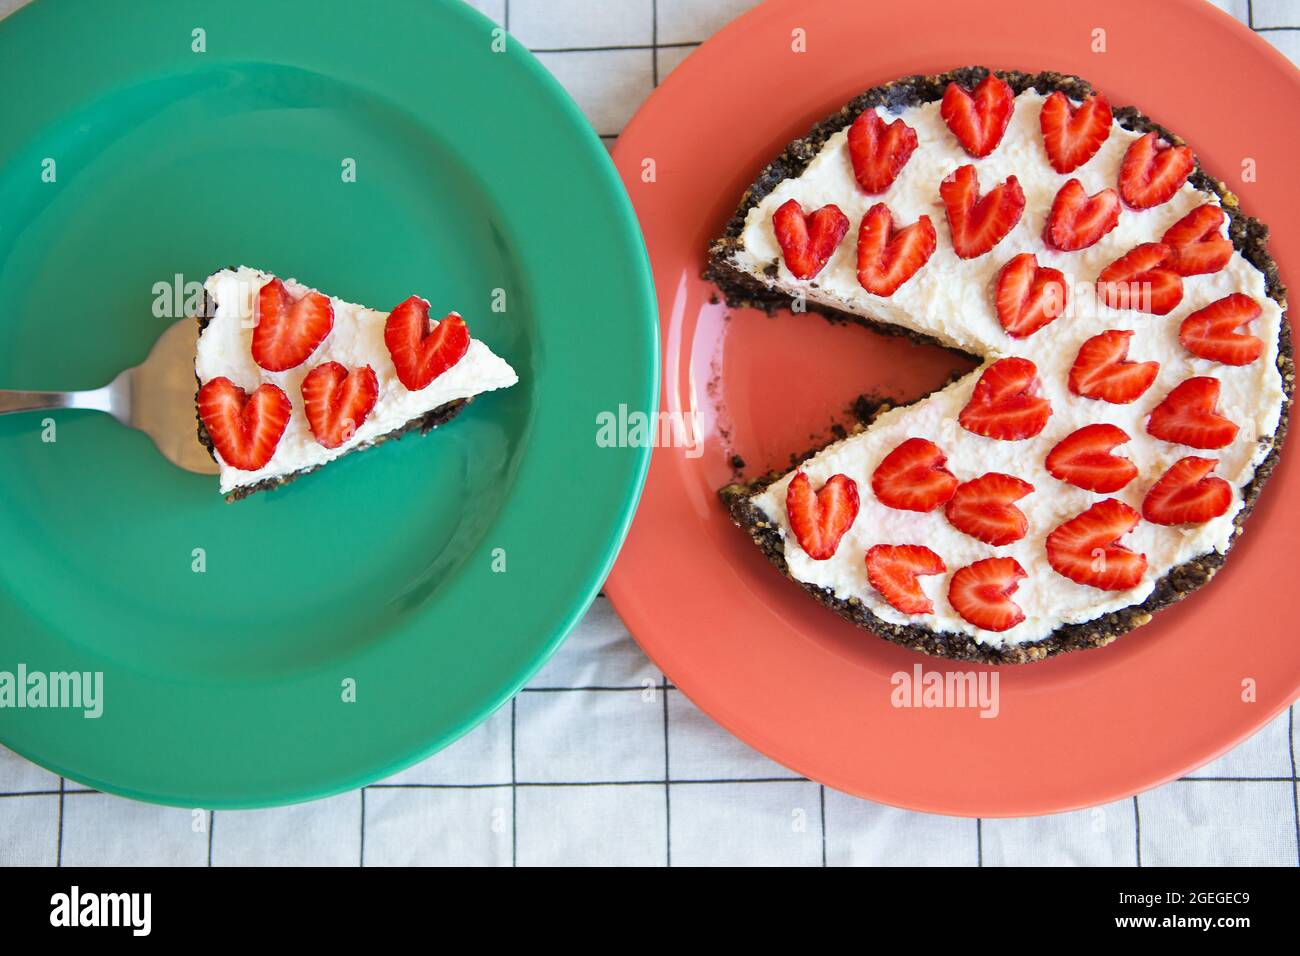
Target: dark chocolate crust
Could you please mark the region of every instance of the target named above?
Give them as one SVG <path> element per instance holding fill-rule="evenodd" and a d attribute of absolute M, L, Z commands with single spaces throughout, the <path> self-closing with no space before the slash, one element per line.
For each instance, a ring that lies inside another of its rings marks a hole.
<path fill-rule="evenodd" d="M 395 429 L 370 441 L 357 445 L 332 461 L 336 461 L 355 452 L 372 448 L 390 440 L 399 439 L 409 433 L 417 431 L 422 435 L 452 420 L 472 401 L 472 397 L 446 403 L 422 415 L 416 417 Z M 227 502 L 234 502 L 260 491 L 281 487 L 324 466 L 316 465 L 279 477 L 266 479 L 251 485 L 235 488 L 225 496 Z M 197 412 L 197 394 L 196 390 L 196 415 L 198 440 L 208 451 L 216 462 L 217 457 L 211 437 Z M 203 313 L 196 317 L 201 335 L 206 328 L 214 312 L 214 305 L 206 292 Z"/>
<path fill-rule="evenodd" d="M 839 599 L 829 590 L 793 579 L 786 564 L 781 534 L 750 499 L 787 472 L 772 472 L 751 482 L 729 484 L 718 491 L 734 522 L 747 533 L 772 564 L 816 599 L 850 621 L 894 643 L 938 657 L 989 664 L 1027 663 L 1066 652 L 1102 646 L 1149 622 L 1155 612 L 1178 601 L 1207 583 L 1226 561 L 1227 553 L 1209 552 L 1172 569 L 1156 582 L 1154 589 L 1143 603 L 1112 611 L 1088 622 L 1061 626 L 1042 641 L 1001 647 L 986 646 L 963 634 L 936 631 L 918 624 L 899 625 L 881 619 L 857 598 Z M 792 305 L 791 297 L 769 288 L 731 264 L 749 211 L 784 179 L 800 175 L 831 135 L 848 125 L 865 108 L 883 106 L 893 111 L 941 99 L 948 82 L 954 81 L 970 89 L 990 72 L 984 67 L 966 67 L 939 75 L 908 77 L 868 90 L 794 142 L 762 172 L 746 192 L 720 238 L 711 245 L 705 277 L 715 282 L 731 307 L 757 307 L 769 312 Z M 1236 250 L 1265 276 L 1267 293 L 1283 308 L 1277 363 L 1286 396 L 1276 432 L 1259 440 L 1270 449 L 1249 483 L 1241 489 L 1244 505 L 1235 518 L 1234 544 L 1279 458 L 1288 426 L 1295 379 L 1293 343 L 1286 317 L 1286 291 L 1267 246 L 1268 229 L 1263 223 L 1241 212 L 1237 200 L 1224 183 L 1197 167 L 1189 179 L 1198 189 L 1218 196 L 1229 218 L 1229 233 Z M 1078 77 L 1052 72 L 1034 74 L 997 71 L 1017 94 L 1032 89 L 1045 94 L 1058 90 L 1077 100 L 1092 94 L 1092 86 Z M 1122 127 L 1139 132 L 1155 131 L 1172 143 L 1182 143 L 1183 139 L 1130 106 L 1112 110 Z M 925 336 L 881 322 L 808 302 L 805 306 L 836 321 L 848 321 L 923 341 L 933 341 Z"/>

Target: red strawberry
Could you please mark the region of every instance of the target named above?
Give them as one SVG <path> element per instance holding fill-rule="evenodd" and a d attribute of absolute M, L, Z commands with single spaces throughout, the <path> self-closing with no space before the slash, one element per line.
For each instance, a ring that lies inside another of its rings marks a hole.
<path fill-rule="evenodd" d="M 378 382 L 376 374 L 370 366 L 363 366 L 350 372 L 340 363 L 328 362 L 315 367 L 304 379 L 301 386 L 305 414 L 311 431 L 318 443 L 327 448 L 336 448 L 349 440 L 366 419 L 376 403 L 378 395 Z"/>
<path fill-rule="evenodd" d="M 949 522 L 958 530 L 990 545 L 999 546 L 1009 544 L 1024 537 L 1028 529 L 1027 517 L 1013 503 L 1034 491 L 1032 484 L 1010 475 L 992 472 L 958 485 L 944 512 Z"/>
<path fill-rule="evenodd" d="M 843 536 L 854 522 L 859 510 L 859 499 L 856 482 L 842 474 L 833 475 L 815 495 L 805 472 L 798 471 L 787 487 L 786 506 L 790 526 L 800 546 L 809 557 L 815 560 L 827 560 L 834 555 Z"/>
<path fill-rule="evenodd" d="M 1160 240 L 1174 251 L 1170 266 L 1183 277 L 1217 272 L 1227 264 L 1233 254 L 1233 244 L 1220 232 L 1226 216 L 1221 206 L 1209 202 L 1193 210 L 1169 228 Z"/>
<path fill-rule="evenodd" d="M 874 108 L 868 108 L 849 126 L 848 145 L 856 180 L 867 194 L 877 194 L 885 191 L 894 181 L 916 148 L 918 142 L 916 132 L 899 118 L 886 125 Z"/>
<path fill-rule="evenodd" d="M 1058 192 L 1054 200 L 1044 232 L 1044 240 L 1047 245 L 1062 251 L 1077 251 L 1093 245 L 1117 225 L 1120 212 L 1120 200 L 1114 189 L 1106 188 L 1091 196 L 1087 196 L 1079 179 L 1070 179 Z"/>
<path fill-rule="evenodd" d="M 1025 358 L 1011 357 L 995 361 L 984 370 L 973 391 L 971 398 L 959 416 L 959 423 L 969 431 L 987 437 L 1005 440 L 1017 440 L 1031 437 L 1041 432 L 1051 413 L 1050 401 L 1040 395 L 1040 385 L 1035 364 Z"/>
<path fill-rule="evenodd" d="M 1241 293 L 1232 293 L 1191 314 L 1184 319 L 1179 330 L 1179 340 L 1187 350 L 1197 356 L 1234 366 L 1247 365 L 1257 360 L 1263 352 L 1264 344 L 1260 338 L 1235 331 L 1259 317 L 1262 311 L 1260 305 L 1251 297 Z"/>
<path fill-rule="evenodd" d="M 848 229 L 849 221 L 837 206 L 829 203 L 807 216 L 797 200 L 790 199 L 777 209 L 773 217 L 774 230 L 786 264 L 792 274 L 799 279 L 812 279 L 823 269 Z"/>
<path fill-rule="evenodd" d="M 954 82 L 950 82 L 944 94 L 941 106 L 941 116 L 969 155 L 978 158 L 986 156 L 994 150 L 1003 136 L 1014 109 L 1015 101 L 1014 93 L 1006 82 L 991 73 L 973 90 L 973 95 Z"/>
<path fill-rule="evenodd" d="M 1105 590 L 1126 590 L 1140 583 L 1147 566 L 1147 557 L 1117 543 L 1117 539 L 1132 530 L 1140 520 L 1139 513 L 1119 500 L 1108 498 L 1096 503 L 1080 514 L 1058 526 L 1046 539 L 1047 559 L 1052 568 L 1071 581 Z"/>
<path fill-rule="evenodd" d="M 408 390 L 417 391 L 427 387 L 433 380 L 460 361 L 469 350 L 470 336 L 466 325 L 459 313 L 451 312 L 430 331 L 429 326 L 429 302 L 412 295 L 396 307 L 386 319 L 384 339 L 399 379 Z"/>
<path fill-rule="evenodd" d="M 1045 148 L 1053 168 L 1059 173 L 1069 173 L 1091 159 L 1110 135 L 1112 122 L 1112 112 L 1106 97 L 1093 93 L 1076 108 L 1064 93 L 1057 91 L 1051 94 L 1044 103 L 1040 115 L 1040 124 Z"/>
<path fill-rule="evenodd" d="M 1173 252 L 1172 247 L 1159 243 L 1144 243 L 1137 246 L 1102 270 L 1097 281 L 1098 296 L 1106 304 L 1115 309 L 1131 309 L 1158 315 L 1168 314 L 1181 301 L 1183 293 L 1181 276 L 1171 267 Z"/>
<path fill-rule="evenodd" d="M 1023 612 L 1011 598 L 1026 573 L 1021 565 L 1012 557 L 996 557 L 981 560 L 958 570 L 950 580 L 948 596 L 951 606 L 970 624 L 988 631 L 1004 631 L 1022 622 L 1026 618 Z"/>
<path fill-rule="evenodd" d="M 868 210 L 860 224 L 857 248 L 858 278 L 863 288 L 878 296 L 890 296 L 929 260 L 936 247 L 936 233 L 929 216 L 923 215 L 915 222 L 900 230 L 893 230 L 891 212 L 885 204 L 879 202 Z"/>
<path fill-rule="evenodd" d="M 1083 426 L 1058 443 L 1048 454 L 1045 464 L 1047 471 L 1057 479 L 1088 491 L 1099 493 L 1113 493 L 1126 486 L 1139 473 L 1136 465 L 1130 459 L 1111 453 L 1116 446 L 1130 441 L 1130 436 L 1122 429 L 1108 422 Z"/>
<path fill-rule="evenodd" d="M 1107 330 L 1085 341 L 1081 346 L 1069 373 L 1069 387 L 1072 392 L 1081 396 L 1117 404 L 1126 404 L 1135 400 L 1154 382 L 1159 370 L 1159 362 L 1136 362 L 1127 360 L 1130 341 L 1134 333 L 1126 330 Z"/>
<path fill-rule="evenodd" d="M 949 500 L 958 484 L 957 479 L 945 468 L 946 456 L 934 443 L 922 438 L 909 438 L 902 442 L 883 459 L 873 473 L 871 482 L 876 498 L 889 507 L 908 511 L 927 512 Z"/>
<path fill-rule="evenodd" d="M 974 167 L 968 164 L 957 169 L 940 183 L 940 192 L 945 208 L 954 250 L 959 257 L 966 259 L 973 258 L 988 252 L 1010 232 L 1019 220 L 1025 205 L 1024 193 L 1016 177 L 1012 176 L 980 198 L 978 176 Z"/>
<path fill-rule="evenodd" d="M 1011 259 L 999 272 L 995 288 L 995 306 L 1001 326 L 1012 338 L 1026 338 L 1063 314 L 1067 301 L 1067 286 L 1064 275 L 1058 270 L 1039 266 L 1033 253 L 1022 253 Z"/>
<path fill-rule="evenodd" d="M 1220 381 L 1211 377 L 1192 377 L 1177 385 L 1152 412 L 1147 423 L 1147 432 L 1158 439 L 1202 449 L 1216 449 L 1231 444 L 1239 428 L 1230 420 L 1218 414 L 1217 405 L 1220 392 Z"/>
<path fill-rule="evenodd" d="M 329 334 L 333 325 L 333 308 L 329 298 L 317 292 L 309 292 L 295 301 L 279 278 L 273 278 L 258 291 L 258 322 L 253 330 L 251 350 L 255 362 L 264 369 L 275 372 L 284 371 L 302 364 Z"/>
<path fill-rule="evenodd" d="M 892 607 L 905 614 L 916 615 L 934 613 L 934 603 L 926 596 L 917 579 L 921 575 L 931 575 L 946 572 L 946 566 L 940 557 L 927 547 L 916 545 L 876 545 L 868 550 L 866 557 L 868 581 Z"/>
<path fill-rule="evenodd" d="M 265 466 L 272 458 L 292 413 L 291 401 L 279 387 L 269 383 L 261 384 L 250 396 L 228 378 L 218 377 L 203 385 L 196 397 L 199 415 L 221 459 L 229 466 L 246 471 L 255 471 Z"/>
<path fill-rule="evenodd" d="M 1190 456 L 1175 462 L 1147 493 L 1142 505 L 1143 518 L 1155 524 L 1164 525 L 1199 524 L 1224 514 L 1232 502 L 1232 487 L 1222 479 L 1209 474 L 1218 464 L 1217 460 Z"/>
<path fill-rule="evenodd" d="M 1168 201 L 1187 180 L 1195 165 L 1194 155 L 1188 146 L 1173 146 L 1161 140 L 1155 132 L 1150 132 L 1131 143 L 1123 159 L 1119 176 L 1119 191 L 1125 203 L 1133 209 L 1147 209 Z"/>

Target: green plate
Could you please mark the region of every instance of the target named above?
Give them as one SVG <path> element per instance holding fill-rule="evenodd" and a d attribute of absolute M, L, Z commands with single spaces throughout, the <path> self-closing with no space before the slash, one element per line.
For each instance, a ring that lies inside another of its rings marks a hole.
<path fill-rule="evenodd" d="M 70 709 L 0 709 L 0 741 L 36 762 L 97 789 L 180 806 L 234 808 L 302 801 L 372 782 L 442 748 L 491 713 L 539 668 L 587 607 L 614 559 L 643 483 L 650 448 L 598 446 L 599 412 L 657 407 L 658 347 L 651 280 L 634 214 L 604 148 L 562 89 L 528 53 L 468 6 L 435 0 L 221 0 L 39 0 L 0 24 L 0 208 L 0 387 L 94 388 L 141 359 L 170 320 L 157 284 L 201 280 L 216 267 L 246 263 L 382 309 L 415 292 L 464 314 L 473 333 L 517 368 L 520 385 L 482 397 L 446 428 L 349 457 L 284 489 L 226 505 L 212 479 L 181 472 L 162 460 L 147 437 L 94 412 L 55 412 L 54 442 L 38 414 L 0 417 L 0 670 L 103 672 L 104 713 L 96 720 Z"/>

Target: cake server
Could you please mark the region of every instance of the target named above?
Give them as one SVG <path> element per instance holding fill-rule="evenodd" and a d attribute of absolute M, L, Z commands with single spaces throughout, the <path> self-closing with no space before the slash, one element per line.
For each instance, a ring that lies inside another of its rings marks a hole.
<path fill-rule="evenodd" d="M 219 472 L 215 461 L 198 440 L 195 401 L 196 386 L 194 361 L 198 332 L 197 324 L 192 317 L 174 322 L 158 339 L 143 363 L 120 373 L 106 386 L 93 390 L 65 392 L 49 391 L 0 391 L 0 414 L 63 408 L 90 409 L 108 413 L 124 425 L 142 431 L 150 437 L 164 457 L 176 466 L 194 473 L 212 475 Z"/>

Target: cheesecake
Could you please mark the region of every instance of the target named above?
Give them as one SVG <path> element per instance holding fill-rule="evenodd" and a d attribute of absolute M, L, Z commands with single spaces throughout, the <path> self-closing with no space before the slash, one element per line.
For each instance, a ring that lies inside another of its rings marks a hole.
<path fill-rule="evenodd" d="M 199 438 L 219 465 L 219 491 L 231 501 L 283 485 L 340 457 L 413 431 L 426 432 L 453 419 L 477 394 L 513 386 L 519 379 L 510 365 L 472 335 L 458 312 L 432 320 L 429 301 L 412 295 L 387 313 L 351 303 L 291 280 L 243 266 L 219 270 L 207 278 L 195 362 Z"/>
<path fill-rule="evenodd" d="M 885 639 L 937 656 L 990 663 L 1018 663 L 1109 643 L 1207 582 L 1224 562 L 1281 450 L 1295 376 L 1284 292 L 1262 222 L 1243 213 L 1229 187 L 1201 168 L 1190 145 L 1133 107 L 1117 107 L 1079 77 L 966 68 L 939 75 L 908 77 L 870 89 L 790 145 L 761 171 L 709 252 L 707 274 L 731 306 L 805 309 L 947 347 L 978 359 L 977 369 L 913 403 L 884 410 L 790 469 L 732 483 L 719 491 L 732 517 L 776 568 L 833 611 Z"/>

